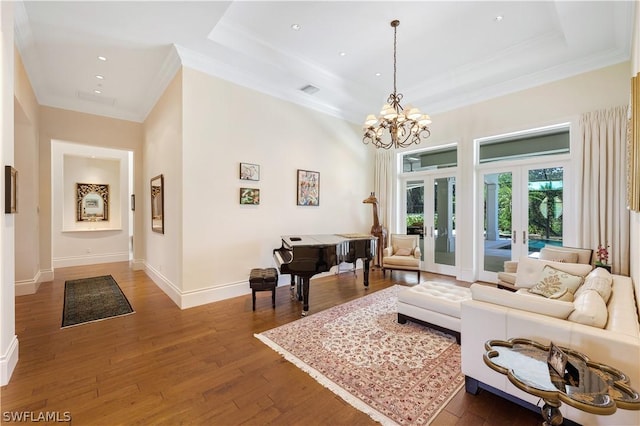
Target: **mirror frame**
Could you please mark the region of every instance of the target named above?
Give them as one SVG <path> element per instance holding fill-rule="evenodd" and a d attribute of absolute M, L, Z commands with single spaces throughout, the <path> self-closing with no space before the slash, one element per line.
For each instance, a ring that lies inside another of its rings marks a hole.
<path fill-rule="evenodd" d="M 151 209 L 151 227 L 153 232 L 164 234 L 164 178 L 162 174 L 150 179 Z"/>

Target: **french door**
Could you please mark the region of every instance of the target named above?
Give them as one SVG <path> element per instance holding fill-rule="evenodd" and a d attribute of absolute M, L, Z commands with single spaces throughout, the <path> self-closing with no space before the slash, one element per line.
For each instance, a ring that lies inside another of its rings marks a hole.
<path fill-rule="evenodd" d="M 433 173 L 416 177 L 407 178 L 403 181 L 404 189 L 404 216 L 401 228 L 408 234 L 419 235 L 422 260 L 422 269 L 431 272 L 449 275 L 456 275 L 455 203 L 456 176 L 450 170 L 443 173 Z"/>
<path fill-rule="evenodd" d="M 546 245 L 562 245 L 564 236 L 563 217 L 564 206 L 565 168 L 564 163 L 536 164 L 487 168 L 479 171 L 480 196 L 479 217 L 482 222 L 478 228 L 482 234 L 478 237 L 478 248 L 479 280 L 495 282 L 497 278 L 497 272 L 504 271 L 504 260 L 518 260 L 521 256 L 534 256 Z"/>

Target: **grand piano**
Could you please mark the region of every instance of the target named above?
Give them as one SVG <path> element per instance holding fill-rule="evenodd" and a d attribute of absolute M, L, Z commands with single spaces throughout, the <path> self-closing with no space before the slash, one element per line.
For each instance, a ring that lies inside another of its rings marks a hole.
<path fill-rule="evenodd" d="M 282 236 L 282 247 L 273 250 L 274 260 L 281 274 L 291 274 L 291 284 L 293 289 L 294 282 L 298 281 L 298 296 L 302 296 L 303 304 L 303 316 L 307 315 L 309 308 L 309 284 L 311 277 L 317 274 L 328 271 L 334 266 L 344 263 L 355 263 L 357 259 L 363 259 L 364 284 L 368 288 L 369 269 L 370 263 L 377 251 L 377 237 L 365 234 L 329 234 L 327 235 L 314 235 Z"/>

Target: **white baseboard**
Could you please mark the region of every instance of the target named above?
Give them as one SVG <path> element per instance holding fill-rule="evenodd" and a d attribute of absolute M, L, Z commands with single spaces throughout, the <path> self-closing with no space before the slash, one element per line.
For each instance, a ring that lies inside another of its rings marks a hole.
<path fill-rule="evenodd" d="M 181 291 L 168 279 L 153 267 L 145 263 L 144 266 L 144 271 L 161 290 L 166 293 L 173 302 L 179 307 L 181 307 Z"/>
<path fill-rule="evenodd" d="M 54 271 L 53 269 L 50 269 L 46 270 L 40 270 L 40 278 L 39 283 L 45 282 L 49 282 L 54 280 Z"/>
<path fill-rule="evenodd" d="M 210 303 L 244 295 L 251 294 L 251 291 L 248 279 L 240 281 L 184 292 L 158 271 L 144 262 L 144 271 L 160 289 L 164 291 L 175 304 L 182 309 L 186 309 Z M 290 276 L 279 275 L 278 286 L 290 286 Z M 335 267 L 330 271 L 315 275 L 314 278 L 332 275 L 338 272 Z M 342 273 L 348 272 L 344 270 Z"/>
<path fill-rule="evenodd" d="M 143 259 L 133 259 L 129 261 L 131 269 L 134 270 L 144 270 L 145 268 L 145 263 Z"/>
<path fill-rule="evenodd" d="M 16 281 L 15 286 L 15 296 L 18 296 L 34 294 L 38 291 L 41 283 L 53 281 L 54 277 L 54 273 L 53 270 L 40 270 L 33 279 L 29 280 L 22 280 Z"/>
<path fill-rule="evenodd" d="M 52 263 L 54 268 L 77 266 L 82 266 L 86 265 L 107 263 L 129 261 L 129 252 L 121 252 L 119 253 L 99 254 L 78 256 L 74 256 L 55 258 L 52 259 Z"/>
<path fill-rule="evenodd" d="M 0 355 L 0 386 L 4 386 L 8 384 L 10 379 L 17 364 L 19 355 L 19 344 L 18 339 L 15 334 L 12 339 L 6 352 Z"/>
<path fill-rule="evenodd" d="M 20 280 L 15 282 L 15 296 L 18 296 L 34 294 L 36 293 L 40 285 L 41 279 L 41 274 L 39 270 L 36 275 L 33 279 L 29 280 Z"/>
<path fill-rule="evenodd" d="M 182 295 L 181 309 L 185 309 L 223 300 L 248 294 L 251 292 L 248 280 L 239 282 L 225 284 L 221 286 L 212 287 L 185 292 Z"/>

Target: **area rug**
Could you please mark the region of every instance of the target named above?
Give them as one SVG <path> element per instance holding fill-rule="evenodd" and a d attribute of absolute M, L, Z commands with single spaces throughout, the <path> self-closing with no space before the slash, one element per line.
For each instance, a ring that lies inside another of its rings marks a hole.
<path fill-rule="evenodd" d="M 62 328 L 129 314 L 134 312 L 129 302 L 112 276 L 109 275 L 66 281 L 62 324 Z"/>
<path fill-rule="evenodd" d="M 460 347 L 452 336 L 414 323 L 397 324 L 397 291 L 402 286 L 394 286 L 361 298 L 323 311 L 271 330 L 254 335 L 259 339 L 356 408 L 368 414 L 375 420 L 383 424 L 428 425 L 464 384 L 464 376 L 461 372 Z"/>

